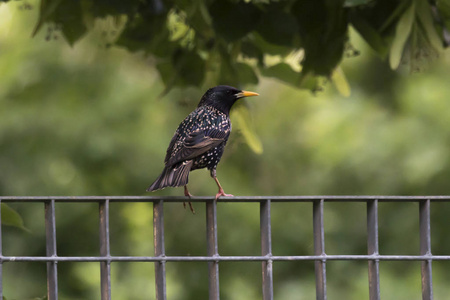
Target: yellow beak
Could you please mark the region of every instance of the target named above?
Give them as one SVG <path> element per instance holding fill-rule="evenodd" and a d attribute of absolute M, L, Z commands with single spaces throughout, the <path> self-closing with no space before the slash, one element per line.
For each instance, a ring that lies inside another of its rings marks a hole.
<path fill-rule="evenodd" d="M 248 91 L 242 91 L 236 94 L 237 99 L 238 98 L 247 97 L 254 96 L 258 96 L 259 94 L 254 92 Z"/>

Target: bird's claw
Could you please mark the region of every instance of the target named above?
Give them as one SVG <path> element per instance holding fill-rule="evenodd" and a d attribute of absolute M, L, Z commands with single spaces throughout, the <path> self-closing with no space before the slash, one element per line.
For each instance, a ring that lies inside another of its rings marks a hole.
<path fill-rule="evenodd" d="M 191 192 L 187 191 L 187 189 L 185 189 L 184 194 L 185 196 L 190 198 L 194 196 L 193 195 L 189 193 Z"/>
<path fill-rule="evenodd" d="M 223 189 L 220 189 L 218 193 L 216 194 L 215 198 L 216 202 L 220 197 L 224 196 L 227 197 L 233 197 L 233 195 L 231 194 L 226 194 Z"/>
<path fill-rule="evenodd" d="M 189 198 L 191 198 L 193 195 L 189 193 L 189 192 L 185 186 L 184 192 L 185 196 Z M 195 211 L 191 202 L 189 201 L 188 200 L 189 207 L 192 213 L 195 214 Z M 186 204 L 187 203 L 183 202 L 184 209 L 186 209 Z"/>
<path fill-rule="evenodd" d="M 195 211 L 191 202 L 189 200 L 188 205 L 189 203 L 189 207 L 192 213 L 195 214 Z M 184 209 L 186 209 L 186 202 L 183 202 Z"/>
<path fill-rule="evenodd" d="M 194 213 L 195 215 L 195 211 L 191 202 L 188 202 L 190 209 L 193 215 Z"/>

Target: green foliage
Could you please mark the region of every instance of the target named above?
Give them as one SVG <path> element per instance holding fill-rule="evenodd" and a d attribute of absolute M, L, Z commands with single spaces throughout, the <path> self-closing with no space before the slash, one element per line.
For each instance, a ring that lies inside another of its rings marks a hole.
<path fill-rule="evenodd" d="M 348 11 L 343 6 L 343 1 L 296 1 L 292 8 L 292 12 L 296 18 L 298 23 L 301 45 L 305 52 L 305 57 L 302 63 L 303 68 L 302 73 L 314 72 L 312 73 L 328 77 L 341 60 L 347 39 L 347 34 L 348 20 L 347 15 Z"/>
<path fill-rule="evenodd" d="M 233 110 L 232 120 L 237 126 L 241 132 L 247 143 L 250 148 L 257 154 L 261 154 L 263 151 L 262 143 L 259 138 L 254 132 L 255 131 L 250 129 L 247 120 L 250 120 L 250 115 L 247 109 L 246 110 L 243 106 L 239 106 Z"/>
<path fill-rule="evenodd" d="M 404 47 L 407 40 L 409 36 L 413 26 L 414 17 L 415 13 L 415 6 L 414 1 L 410 6 L 402 15 L 397 24 L 395 37 L 393 41 L 392 47 L 390 53 L 390 65 L 392 69 L 397 69 L 400 63 Z"/>
<path fill-rule="evenodd" d="M 337 68 L 333 73 L 331 77 L 331 78 L 333 82 L 340 94 L 346 97 L 350 96 L 350 87 L 344 74 L 341 68 Z"/>
<path fill-rule="evenodd" d="M 263 12 L 256 6 L 251 3 L 246 3 L 241 1 L 237 2 L 225 1 L 214 1 L 208 8 L 210 16 L 212 20 L 214 30 L 216 35 L 228 42 L 233 42 L 243 38 L 251 32 L 256 29 L 260 21 Z"/>
<path fill-rule="evenodd" d="M 41 0 L 40 15 L 35 32 L 39 31 L 45 24 L 51 24 L 52 28 L 60 31 L 70 45 L 74 45 L 86 33 L 93 30 L 94 20 L 101 18 L 121 19 L 123 24 L 105 30 L 114 32 L 114 37 L 105 44 L 124 47 L 130 51 L 143 51 L 159 60 L 157 68 L 166 86 L 166 92 L 175 87 L 215 85 L 219 83 L 239 86 L 258 83 L 257 74 L 276 78 L 299 88 L 315 90 L 317 85 L 303 82 L 310 81 L 310 76 L 322 76 L 329 78 L 340 64 L 351 42 L 348 37 L 348 27 L 353 26 L 376 52 L 384 59 L 389 52 L 389 62 L 392 69 L 397 69 L 402 61 L 409 62 L 411 71 L 421 70 L 430 58 L 438 55 L 443 50 L 445 30 L 449 30 L 450 11 L 448 1 L 439 1 L 431 6 L 427 0 L 380 0 L 376 1 L 362 0 L 323 0 L 313 1 L 301 0 L 279 1 L 207 1 L 203 0 L 189 1 L 184 0 L 162 1 L 158 0 L 132 1 L 99 1 Z M 301 49 L 304 55 L 291 63 L 301 68 L 291 69 L 282 64 L 274 66 L 267 61 L 267 54 L 277 55 L 283 58 Z"/>
<path fill-rule="evenodd" d="M 2 203 L 1 206 L 1 216 L 2 224 L 19 228 L 29 232 L 29 231 L 24 225 L 22 217 L 13 209 L 11 207 L 4 203 Z"/>

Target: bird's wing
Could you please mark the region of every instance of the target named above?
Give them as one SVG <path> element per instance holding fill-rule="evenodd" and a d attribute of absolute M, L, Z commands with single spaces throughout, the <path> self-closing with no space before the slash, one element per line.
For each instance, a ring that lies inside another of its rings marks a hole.
<path fill-rule="evenodd" d="M 164 162 L 166 166 L 167 164 L 168 166 L 168 162 L 173 155 L 173 153 L 177 150 L 175 146 L 176 146 L 178 140 L 180 139 L 179 130 L 177 130 L 172 138 L 166 151 L 166 154 Z"/>
<path fill-rule="evenodd" d="M 176 151 L 169 157 L 166 156 L 166 165 L 172 165 L 182 161 L 192 159 L 216 147 L 227 140 L 230 133 L 230 131 L 221 130 L 217 129 L 211 129 L 207 130 L 195 130 L 189 134 L 183 142 L 183 143 L 176 147 L 176 138 L 171 140 L 171 147 L 172 149 L 176 148 Z"/>

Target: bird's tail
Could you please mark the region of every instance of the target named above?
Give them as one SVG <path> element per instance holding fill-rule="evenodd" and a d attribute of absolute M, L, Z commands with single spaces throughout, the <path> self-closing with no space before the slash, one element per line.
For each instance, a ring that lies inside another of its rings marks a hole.
<path fill-rule="evenodd" d="M 153 191 L 165 188 L 166 187 L 176 187 L 186 185 L 188 182 L 188 177 L 193 163 L 193 159 L 188 161 L 182 162 L 172 166 L 166 166 L 161 174 L 155 181 L 146 191 Z"/>

